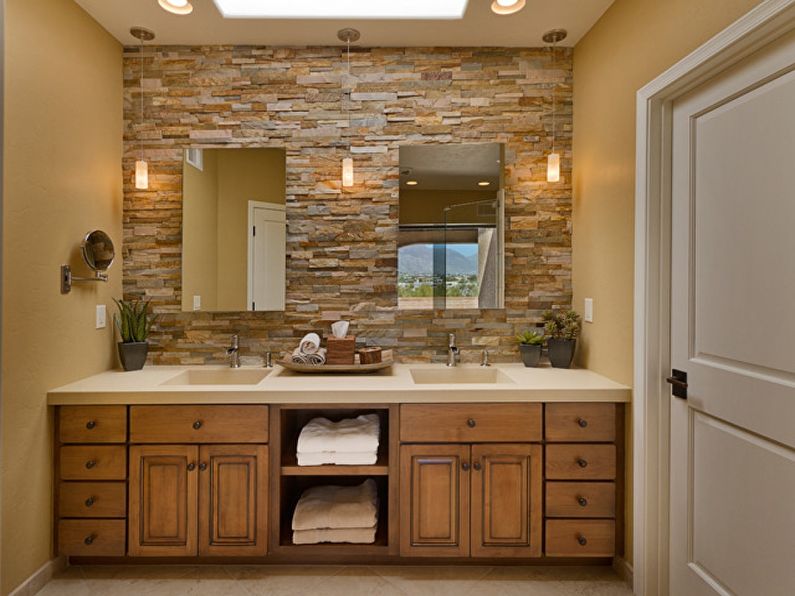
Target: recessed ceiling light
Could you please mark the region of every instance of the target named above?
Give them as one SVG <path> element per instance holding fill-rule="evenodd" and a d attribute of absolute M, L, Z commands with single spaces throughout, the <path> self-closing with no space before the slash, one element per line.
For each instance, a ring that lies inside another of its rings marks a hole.
<path fill-rule="evenodd" d="M 418 181 L 414 180 L 408 180 L 406 183 L 407 186 L 414 186 L 418 185 Z"/>
<path fill-rule="evenodd" d="M 347 0 L 343 1 L 313 0 L 270 1 L 254 0 L 213 0 L 224 18 L 325 19 L 462 19 L 466 9 L 468 0 L 401 0 Z"/>
<path fill-rule="evenodd" d="M 189 14 L 193 11 L 193 7 L 189 0 L 158 0 L 159 5 L 165 10 L 174 14 L 181 15 L 185 15 Z"/>
<path fill-rule="evenodd" d="M 508 15 L 516 13 L 523 9 L 525 6 L 526 0 L 493 0 L 491 7 L 493 12 L 499 15 Z"/>
<path fill-rule="evenodd" d="M 478 186 L 485 187 L 490 185 L 490 182 L 488 181 L 479 181 L 478 184 Z"/>

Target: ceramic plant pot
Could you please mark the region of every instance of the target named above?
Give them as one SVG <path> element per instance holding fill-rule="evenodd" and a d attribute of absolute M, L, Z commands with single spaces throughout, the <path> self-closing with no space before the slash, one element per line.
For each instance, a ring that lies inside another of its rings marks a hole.
<path fill-rule="evenodd" d="M 576 339 L 548 339 L 548 354 L 552 366 L 556 368 L 570 368 L 575 353 L 576 343 Z"/>
<path fill-rule="evenodd" d="M 525 367 L 537 367 L 539 363 L 542 351 L 542 346 L 540 345 L 520 344 L 519 347 L 523 363 L 524 363 Z"/>
<path fill-rule="evenodd" d="M 118 342 L 118 351 L 120 361 L 124 370 L 129 371 L 141 370 L 145 364 L 148 352 L 148 342 L 129 342 L 131 343 Z"/>

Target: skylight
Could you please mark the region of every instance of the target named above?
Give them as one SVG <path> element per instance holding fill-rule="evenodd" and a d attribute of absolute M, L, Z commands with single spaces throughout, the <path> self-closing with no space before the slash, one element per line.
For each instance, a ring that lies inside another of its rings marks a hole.
<path fill-rule="evenodd" d="M 224 18 L 318 19 L 462 19 L 469 0 L 213 0 Z"/>

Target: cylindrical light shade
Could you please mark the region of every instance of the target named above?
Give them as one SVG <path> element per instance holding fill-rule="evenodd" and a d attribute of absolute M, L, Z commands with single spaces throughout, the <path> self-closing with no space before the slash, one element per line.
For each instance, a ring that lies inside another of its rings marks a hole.
<path fill-rule="evenodd" d="M 135 166 L 135 185 L 136 189 L 144 190 L 148 189 L 148 163 L 143 160 L 137 160 Z"/>
<path fill-rule="evenodd" d="M 350 187 L 354 185 L 354 177 L 353 162 L 352 158 L 348 157 L 342 160 L 342 187 Z"/>
<path fill-rule="evenodd" d="M 557 153 L 552 153 L 548 155 L 547 174 L 547 182 L 558 182 L 560 179 L 560 155 Z"/>

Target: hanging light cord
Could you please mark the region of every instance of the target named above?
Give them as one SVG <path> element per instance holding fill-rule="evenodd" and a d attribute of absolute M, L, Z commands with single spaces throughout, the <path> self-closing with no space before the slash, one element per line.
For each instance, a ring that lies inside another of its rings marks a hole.
<path fill-rule="evenodd" d="M 140 89 L 140 125 L 143 125 L 144 117 L 144 87 L 143 83 L 144 71 L 144 41 L 141 37 L 140 50 L 140 77 L 139 81 Z M 141 160 L 143 160 L 143 138 L 139 131 L 139 147 Z"/>
<path fill-rule="evenodd" d="M 557 83 L 553 82 L 552 95 L 552 153 L 555 153 L 556 129 L 556 84 Z M 553 41 L 552 50 L 552 65 L 554 69 L 556 57 L 556 41 Z"/>
<path fill-rule="evenodd" d="M 349 88 L 348 94 L 347 111 L 348 127 L 349 145 L 350 147 L 350 139 L 351 117 L 350 110 L 351 112 L 352 94 L 352 88 L 350 66 L 350 47 L 351 41 L 350 36 L 348 36 L 347 43 L 347 76 Z"/>

